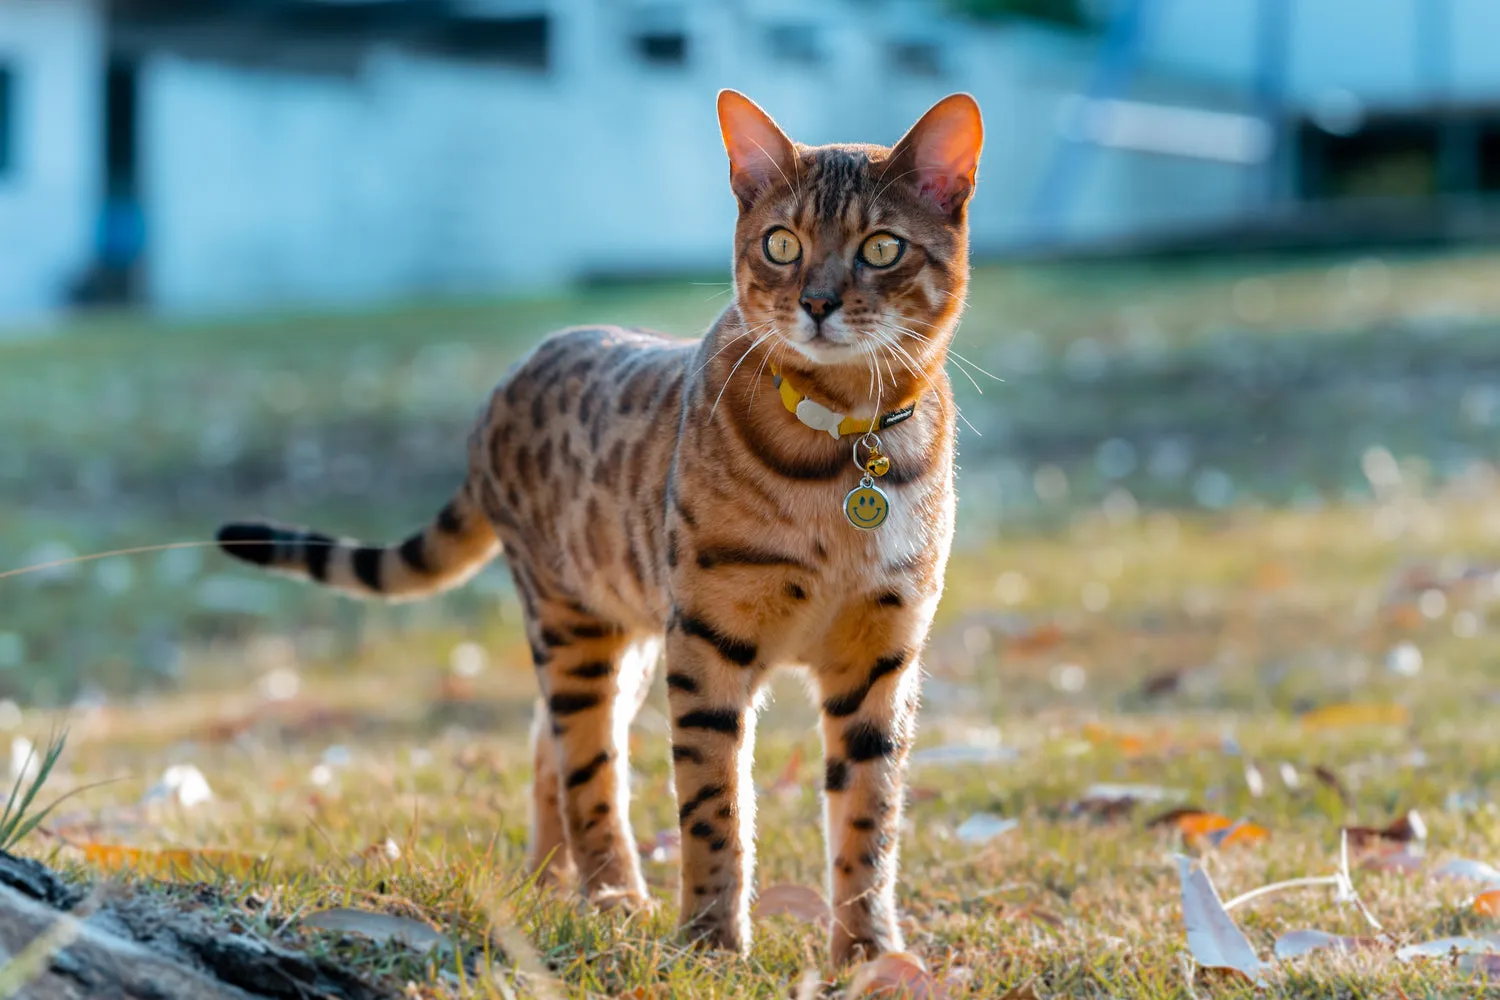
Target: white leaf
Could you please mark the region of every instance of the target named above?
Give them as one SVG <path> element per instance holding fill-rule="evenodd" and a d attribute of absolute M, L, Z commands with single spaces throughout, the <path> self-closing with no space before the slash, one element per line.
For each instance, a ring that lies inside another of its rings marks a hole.
<path fill-rule="evenodd" d="M 202 772 L 193 764 L 179 764 L 167 768 L 161 779 L 146 792 L 142 799 L 142 804 L 164 801 L 174 801 L 185 808 L 191 808 L 213 800 L 214 794 Z"/>
<path fill-rule="evenodd" d="M 1142 803 L 1179 801 L 1186 798 L 1187 793 L 1183 790 L 1153 785 L 1100 783 L 1091 786 L 1083 793 L 1082 800 L 1119 801 L 1128 800 Z"/>
<path fill-rule="evenodd" d="M 1500 871 L 1493 866 L 1483 862 L 1466 859 L 1456 859 L 1445 863 L 1433 872 L 1435 876 L 1459 879 L 1468 879 L 1486 883 L 1500 885 Z"/>
<path fill-rule="evenodd" d="M 1460 954 L 1480 954 L 1492 952 L 1500 952 L 1500 941 L 1466 937 L 1446 937 L 1403 947 L 1396 952 L 1397 959 L 1404 962 L 1417 958 L 1430 957 L 1446 957 L 1456 952 Z"/>
<path fill-rule="evenodd" d="M 1339 936 L 1316 930 L 1296 930 L 1281 936 L 1275 943 L 1275 954 L 1278 959 L 1287 960 L 1303 956 L 1316 951 L 1328 948 L 1346 952 L 1368 946 L 1369 942 L 1354 938 Z"/>
<path fill-rule="evenodd" d="M 972 844 L 985 843 L 1013 830 L 1019 826 L 1019 821 L 1013 818 L 1003 818 L 989 813 L 979 813 L 969 817 L 956 829 L 956 835 L 961 842 Z"/>
<path fill-rule="evenodd" d="M 310 914 L 302 920 L 303 926 L 331 932 L 361 935 L 379 943 L 395 941 L 418 951 L 429 951 L 446 942 L 446 938 L 428 925 L 414 920 L 382 913 L 349 908 L 332 908 Z"/>
<path fill-rule="evenodd" d="M 999 745 L 953 744 L 927 748 L 913 752 L 909 758 L 910 765 L 948 765 L 1002 763 L 1015 761 L 1020 753 L 1013 747 Z"/>
<path fill-rule="evenodd" d="M 791 884 L 778 884 L 770 887 L 758 894 L 753 912 L 756 919 L 777 916 L 788 916 L 823 926 L 827 925 L 830 918 L 829 908 L 819 891 L 806 886 Z"/>
<path fill-rule="evenodd" d="M 1191 860 L 1179 855 L 1177 859 L 1182 888 L 1182 911 L 1190 951 L 1194 959 L 1205 968 L 1229 969 L 1240 973 L 1258 984 L 1263 984 L 1266 965 L 1260 960 L 1247 940 L 1226 911 L 1210 879 L 1202 869 L 1193 867 Z"/>

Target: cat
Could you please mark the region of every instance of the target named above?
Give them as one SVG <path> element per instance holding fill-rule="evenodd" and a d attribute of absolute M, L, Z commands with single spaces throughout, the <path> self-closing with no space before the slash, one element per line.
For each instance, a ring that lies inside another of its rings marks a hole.
<path fill-rule="evenodd" d="M 217 539 L 231 556 L 365 596 L 405 600 L 460 585 L 504 549 L 519 597 L 541 692 L 533 734 L 534 778 L 531 864 L 543 883 L 574 876 L 595 904 L 633 908 L 649 903 L 628 814 L 626 734 L 664 645 L 681 847 L 680 924 L 691 941 L 744 953 L 749 948 L 755 809 L 751 768 L 757 699 L 774 666 L 805 666 L 821 701 L 832 958 L 837 965 L 903 947 L 895 900 L 905 761 L 914 737 L 922 651 L 942 586 L 953 535 L 955 408 L 944 366 L 968 285 L 968 209 L 982 143 L 981 113 L 971 96 L 955 93 L 933 106 L 896 145 L 797 145 L 749 98 L 724 90 L 717 109 L 739 213 L 734 235 L 734 300 L 701 341 L 680 341 L 636 329 L 593 327 L 560 331 L 544 341 L 499 384 L 468 441 L 468 479 L 431 525 L 394 547 L 377 547 L 260 521 L 225 524 Z"/>

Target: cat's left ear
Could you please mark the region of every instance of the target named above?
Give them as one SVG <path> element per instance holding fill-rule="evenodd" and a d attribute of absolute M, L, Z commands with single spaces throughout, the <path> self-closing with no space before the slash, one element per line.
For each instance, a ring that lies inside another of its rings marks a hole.
<path fill-rule="evenodd" d="M 760 192 L 778 181 L 791 184 L 796 168 L 796 153 L 792 142 L 768 115 L 751 100 L 738 92 L 725 89 L 718 94 L 718 113 L 724 144 L 730 160 L 731 186 L 742 206 L 748 208 Z"/>
<path fill-rule="evenodd" d="M 965 93 L 957 93 L 944 98 L 927 111 L 894 148 L 887 169 L 897 171 L 893 177 L 904 175 L 922 195 L 944 213 L 956 216 L 973 192 L 976 172 L 983 141 L 983 125 L 979 107 L 973 97 Z"/>

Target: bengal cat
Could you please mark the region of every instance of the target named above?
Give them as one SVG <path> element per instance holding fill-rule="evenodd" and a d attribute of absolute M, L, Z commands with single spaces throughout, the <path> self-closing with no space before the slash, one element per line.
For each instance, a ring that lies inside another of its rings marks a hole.
<path fill-rule="evenodd" d="M 954 527 L 954 406 L 944 366 L 968 285 L 967 213 L 982 141 L 980 109 L 969 95 L 952 95 L 932 107 L 896 146 L 796 144 L 747 97 L 725 90 L 717 107 L 739 213 L 734 242 L 734 300 L 701 341 L 681 342 L 646 331 L 606 327 L 567 330 L 547 338 L 498 386 L 469 441 L 469 478 L 432 524 L 395 547 L 374 547 L 268 523 L 228 523 L 218 537 L 230 555 L 361 595 L 403 600 L 461 584 L 504 548 L 521 602 L 541 692 L 533 738 L 535 771 L 532 863 L 545 881 L 573 873 L 595 903 L 633 907 L 648 901 L 628 814 L 627 729 L 644 696 L 663 640 L 682 841 L 680 919 L 686 934 L 700 943 L 744 952 L 749 946 L 755 807 L 750 765 L 758 700 L 773 666 L 803 665 L 821 698 L 833 959 L 838 963 L 902 947 L 895 902 L 905 759 L 913 740 L 923 647 L 941 590 Z"/>

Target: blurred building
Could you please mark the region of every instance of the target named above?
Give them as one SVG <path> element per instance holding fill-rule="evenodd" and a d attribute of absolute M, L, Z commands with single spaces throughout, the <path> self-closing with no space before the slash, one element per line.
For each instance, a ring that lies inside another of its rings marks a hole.
<path fill-rule="evenodd" d="M 958 19 L 932 0 L 0 0 L 0 322 L 12 322 L 72 303 L 135 301 L 163 311 L 234 311 L 544 288 L 584 278 L 723 269 L 734 212 L 712 101 L 721 86 L 744 89 L 803 141 L 893 141 L 935 99 L 956 89 L 972 91 L 985 109 L 989 136 L 973 213 L 975 251 L 1113 245 L 1150 237 L 1230 232 L 1277 217 L 1276 207 L 1346 194 L 1402 192 L 1424 155 L 1435 159 L 1430 191 L 1500 185 L 1500 140 L 1485 103 L 1500 95 L 1500 66 L 1482 55 L 1500 23 L 1500 3 L 1474 0 L 1099 0 L 1097 33 Z M 1418 12 L 1442 6 L 1441 24 Z"/>

